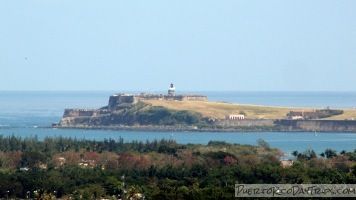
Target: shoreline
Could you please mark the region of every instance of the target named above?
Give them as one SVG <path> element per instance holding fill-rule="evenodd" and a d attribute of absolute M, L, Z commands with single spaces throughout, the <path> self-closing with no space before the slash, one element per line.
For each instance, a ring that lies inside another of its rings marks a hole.
<path fill-rule="evenodd" d="M 173 127 L 167 126 L 84 126 L 45 126 L 43 127 L 38 127 L 36 128 L 58 129 L 62 129 L 85 130 L 108 130 L 131 131 L 154 132 L 197 132 L 195 133 L 204 132 L 234 132 L 238 133 L 249 132 L 308 132 L 312 133 L 316 132 L 321 133 L 355 133 L 356 135 L 356 131 L 339 130 L 337 131 L 313 130 L 291 129 L 286 129 L 282 127 L 279 128 L 273 127 L 268 128 L 264 127 L 251 127 L 229 128 L 202 128 L 182 126 Z"/>

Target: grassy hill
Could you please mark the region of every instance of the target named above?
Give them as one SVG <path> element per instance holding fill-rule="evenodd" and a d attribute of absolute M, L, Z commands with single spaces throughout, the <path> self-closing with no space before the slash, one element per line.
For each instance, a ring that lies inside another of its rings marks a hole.
<path fill-rule="evenodd" d="M 220 119 L 225 118 L 226 115 L 231 114 L 244 114 L 246 119 L 256 119 L 260 118 L 267 119 L 283 119 L 287 116 L 285 115 L 292 110 L 296 111 L 297 110 L 312 111 L 312 109 L 308 108 L 279 107 L 267 106 L 251 105 L 235 104 L 220 102 L 186 101 L 170 101 L 150 100 L 146 100 L 143 102 L 151 104 L 154 106 L 162 106 L 174 110 L 188 110 L 195 111 L 201 113 L 205 117 Z M 327 118 L 323 118 L 324 120 L 331 119 L 335 120 L 356 119 L 356 110 L 344 110 L 343 114 Z"/>

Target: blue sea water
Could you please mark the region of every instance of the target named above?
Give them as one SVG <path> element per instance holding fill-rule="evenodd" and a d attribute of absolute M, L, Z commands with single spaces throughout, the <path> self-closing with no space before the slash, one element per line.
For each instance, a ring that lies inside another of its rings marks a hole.
<path fill-rule="evenodd" d="M 356 148 L 356 133 L 300 133 L 280 132 L 276 133 L 264 132 L 233 133 L 189 132 L 146 132 L 124 131 L 84 130 L 45 129 L 33 127 L 48 126 L 54 122 L 58 122 L 62 116 L 65 108 L 99 108 L 108 104 L 109 96 L 115 93 L 114 91 L 80 91 L 76 92 L 58 91 L 0 91 L 0 135 L 8 136 L 12 134 L 23 137 L 36 136 L 40 139 L 59 136 L 81 139 L 83 138 L 100 141 L 106 138 L 117 138 L 121 137 L 128 142 L 134 140 L 142 141 L 158 139 L 175 139 L 178 143 L 189 144 L 187 143 L 206 144 L 212 140 L 217 140 L 235 143 L 256 145 L 257 139 L 261 138 L 268 142 L 272 147 L 281 149 L 287 154 L 295 150 L 302 151 L 309 149 L 313 149 L 319 153 L 323 152 L 327 147 L 339 151 L 343 150 L 352 151 Z M 223 101 L 242 104 L 252 104 L 272 106 L 304 107 L 315 108 L 343 108 L 354 109 L 356 106 L 356 92 L 211 92 L 201 91 L 203 92 L 183 92 L 181 93 L 202 94 L 207 95 L 210 101 Z M 140 93 L 134 91 L 128 93 Z"/>

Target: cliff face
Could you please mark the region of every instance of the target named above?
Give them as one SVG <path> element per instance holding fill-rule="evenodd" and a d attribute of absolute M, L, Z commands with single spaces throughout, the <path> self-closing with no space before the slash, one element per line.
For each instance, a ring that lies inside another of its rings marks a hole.
<path fill-rule="evenodd" d="M 97 118 L 102 118 L 102 117 L 110 115 L 111 112 L 109 110 L 105 109 L 65 109 L 64 114 L 60 122 L 60 125 L 63 126 L 74 126 L 78 124 L 90 124 L 90 122 Z"/>

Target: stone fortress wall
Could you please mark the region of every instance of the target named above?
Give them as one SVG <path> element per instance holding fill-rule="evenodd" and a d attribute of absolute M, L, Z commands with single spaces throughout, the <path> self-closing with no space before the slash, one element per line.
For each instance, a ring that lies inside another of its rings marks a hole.
<path fill-rule="evenodd" d="M 275 123 L 277 125 L 282 126 L 288 131 L 294 130 L 305 131 L 320 131 L 327 132 L 334 131 L 339 132 L 337 131 L 344 132 L 356 132 L 356 121 L 354 120 L 276 120 Z"/>
<path fill-rule="evenodd" d="M 87 119 L 108 115 L 112 112 L 111 111 L 107 109 L 65 109 L 63 116 L 59 124 L 63 126 L 74 125 L 77 123 L 78 119 L 84 120 L 82 119 Z"/>
<path fill-rule="evenodd" d="M 65 109 L 63 117 L 93 117 L 106 114 L 110 114 L 110 110 L 106 109 Z"/>
<path fill-rule="evenodd" d="M 134 104 L 141 100 L 156 100 L 177 101 L 207 101 L 207 97 L 203 95 L 176 95 L 174 86 L 171 84 L 167 95 L 159 94 L 148 94 L 142 93 L 137 95 L 129 94 L 117 94 L 110 96 L 109 102 L 108 106 L 109 110 L 113 110 L 118 106 L 116 105 L 125 104 Z"/>
<path fill-rule="evenodd" d="M 141 94 L 137 95 L 127 94 L 116 94 L 111 96 L 110 97 L 108 107 L 111 111 L 112 110 L 118 105 L 123 104 L 134 104 L 141 100 L 157 100 L 176 101 L 207 101 L 207 97 L 202 95 L 172 95 L 152 94 Z"/>
<path fill-rule="evenodd" d="M 274 126 L 274 119 L 240 119 L 236 120 L 222 119 L 218 119 L 213 122 L 214 125 L 225 127 L 238 127 L 245 126 L 243 127 L 260 126 Z"/>
<path fill-rule="evenodd" d="M 115 94 L 110 96 L 108 104 L 107 109 L 65 109 L 65 111 L 62 120 L 79 117 L 95 117 L 104 115 L 109 114 L 116 109 L 118 105 L 127 104 L 134 104 L 141 100 L 155 100 L 178 101 L 207 101 L 207 97 L 203 95 L 178 95 L 174 94 L 175 90 L 172 83 L 171 86 L 168 90 L 168 95 L 158 94 L 147 94 L 143 93 L 135 95 L 131 94 Z"/>
<path fill-rule="evenodd" d="M 141 100 L 156 100 L 179 101 L 207 101 L 207 97 L 202 95 L 172 95 L 174 96 L 167 95 L 145 94 L 134 95 L 130 94 L 116 94 L 109 97 L 108 109 L 65 109 L 63 117 L 93 117 L 106 114 L 110 114 L 111 111 L 115 110 L 115 109 L 118 105 L 127 104 L 134 104 Z"/>

